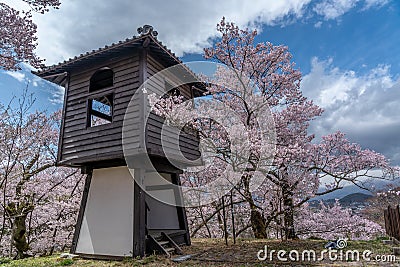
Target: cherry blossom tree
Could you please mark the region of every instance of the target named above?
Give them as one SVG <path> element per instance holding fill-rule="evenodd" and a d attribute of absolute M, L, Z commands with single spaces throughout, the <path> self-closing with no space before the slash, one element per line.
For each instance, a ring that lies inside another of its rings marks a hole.
<path fill-rule="evenodd" d="M 41 66 L 43 61 L 34 52 L 37 46 L 37 39 L 36 35 L 37 31 L 37 27 L 32 20 L 32 12 L 43 13 L 48 12 L 50 8 L 58 8 L 60 4 L 59 0 L 21 0 L 29 5 L 30 9 L 28 10 L 19 11 L 11 7 L 4 3 L 0 3 L 0 67 L 7 70 L 16 70 L 21 68 L 17 65 L 22 62 L 25 62 L 37 68 Z"/>
<path fill-rule="evenodd" d="M 319 144 L 309 132 L 309 123 L 323 113 L 322 109 L 304 96 L 300 90 L 301 74 L 295 67 L 291 55 L 286 46 L 275 46 L 269 42 L 261 43 L 254 43 L 257 31 L 242 30 L 235 25 L 222 19 L 216 28 L 221 34 L 221 38 L 213 47 L 205 49 L 205 58 L 220 64 L 213 77 L 206 79 L 207 91 L 205 98 L 190 103 L 179 96 L 161 97 L 150 93 L 149 98 L 153 111 L 166 119 L 167 124 L 194 128 L 205 141 L 206 151 L 214 155 L 212 166 L 196 174 L 186 172 L 184 185 L 196 187 L 222 177 L 231 184 L 237 202 L 244 201 L 248 208 L 248 223 L 239 233 L 250 227 L 256 238 L 267 238 L 270 224 L 281 225 L 285 238 L 296 238 L 295 211 L 313 197 L 341 189 L 348 182 L 364 188 L 365 177 L 372 177 L 371 169 L 384 169 L 386 174 L 392 174 L 393 170 L 383 155 L 348 142 L 343 133 L 338 132 L 325 136 Z M 208 222 L 214 220 L 221 210 L 220 199 L 211 204 L 207 217 L 201 207 L 197 212 L 201 219 L 195 228 L 207 227 L 210 231 Z M 212 118 L 232 118 L 236 116 L 243 126 L 228 129 Z M 275 133 L 264 136 L 271 129 L 264 130 L 264 126 L 273 124 Z M 320 192 L 321 180 L 328 176 L 330 181 Z M 217 108 L 211 100 L 223 105 L 225 110 Z M 240 179 L 233 181 L 231 178 L 240 172 Z M 239 152 L 249 150 L 244 156 Z M 232 144 L 237 144 L 234 152 Z M 274 155 L 270 154 L 274 148 Z"/>
<path fill-rule="evenodd" d="M 29 112 L 35 99 L 25 91 L 17 105 L 14 100 L 7 106 L 0 105 L 0 187 L 2 195 L 0 201 L 2 209 L 0 240 L 2 255 L 12 255 L 16 258 L 24 258 L 30 253 L 46 253 L 61 249 L 69 243 L 76 218 L 83 180 L 76 170 L 67 168 L 56 168 L 55 163 L 59 128 L 60 112 L 49 115 L 43 112 Z"/>
<path fill-rule="evenodd" d="M 328 206 L 321 202 L 319 208 L 310 208 L 306 203 L 297 213 L 296 219 L 298 222 L 296 226 L 297 234 L 303 238 L 307 238 L 314 237 L 332 240 L 340 238 L 346 238 L 354 240 L 368 240 L 385 235 L 384 230 L 381 225 L 353 213 L 350 208 L 343 208 L 337 200 L 332 207 Z"/>
<path fill-rule="evenodd" d="M 295 238 L 294 211 L 315 196 L 320 196 L 341 189 L 344 185 L 352 184 L 364 189 L 369 189 L 367 178 L 373 178 L 392 177 L 392 173 L 395 169 L 390 167 L 388 162 L 383 155 L 367 149 L 363 149 L 357 144 L 350 143 L 345 137 L 343 133 L 338 132 L 323 137 L 321 143 L 309 143 L 299 148 L 295 155 L 293 151 L 283 157 L 284 160 L 279 163 L 282 167 L 277 170 L 278 174 L 273 176 L 277 181 L 270 179 L 267 181 L 272 181 L 275 186 L 281 186 L 283 208 L 279 211 L 275 211 L 275 215 L 283 214 L 284 229 L 286 237 L 291 238 Z M 388 172 L 379 177 L 375 177 L 371 171 L 375 169 L 381 169 Z M 324 186 L 320 181 L 328 177 L 328 182 Z M 274 213 L 270 213 L 270 218 L 274 218 Z M 278 149 L 278 158 L 280 150 Z"/>

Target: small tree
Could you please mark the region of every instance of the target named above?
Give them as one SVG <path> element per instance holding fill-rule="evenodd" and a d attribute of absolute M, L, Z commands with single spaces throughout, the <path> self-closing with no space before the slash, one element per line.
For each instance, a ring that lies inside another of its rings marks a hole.
<path fill-rule="evenodd" d="M 43 112 L 30 113 L 30 109 L 34 100 L 26 91 L 15 108 L 12 102 L 7 106 L 0 106 L 0 187 L 2 191 L 2 198 L 0 202 L 3 209 L 2 227 L 0 235 L 0 242 L 3 250 L 13 254 L 10 247 L 7 243 L 9 238 L 16 250 L 15 258 L 24 258 L 28 251 L 44 253 L 44 246 L 50 251 L 60 247 L 60 240 L 57 236 L 64 236 L 64 246 L 66 242 L 65 235 L 69 235 L 72 230 L 78 207 L 78 203 L 82 186 L 82 180 L 76 170 L 55 167 L 56 152 L 58 139 L 60 112 L 48 115 Z M 62 232 L 66 230 L 67 234 Z"/>

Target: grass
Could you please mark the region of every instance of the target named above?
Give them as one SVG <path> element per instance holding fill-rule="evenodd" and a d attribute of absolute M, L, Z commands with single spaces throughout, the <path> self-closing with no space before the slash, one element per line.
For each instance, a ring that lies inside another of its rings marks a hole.
<path fill-rule="evenodd" d="M 61 266 L 84 267 L 115 267 L 148 266 L 152 267 L 159 266 L 260 266 L 332 266 L 377 266 L 375 262 L 370 263 L 352 262 L 332 262 L 326 261 L 313 265 L 308 262 L 299 262 L 295 264 L 288 262 L 285 263 L 277 261 L 269 262 L 262 262 L 257 259 L 257 252 L 262 249 L 267 245 L 268 251 L 275 250 L 283 250 L 290 251 L 295 249 L 300 251 L 313 249 L 318 253 L 324 249 L 325 240 L 297 240 L 291 241 L 269 240 L 239 239 L 235 245 L 231 239 L 228 246 L 224 245 L 224 240 L 218 239 L 193 239 L 191 247 L 184 247 L 184 253 L 192 255 L 190 260 L 180 263 L 176 263 L 165 257 L 160 255 L 152 255 L 142 259 L 126 259 L 122 261 L 103 261 L 80 259 L 60 259 L 58 255 L 46 257 L 31 258 L 13 261 L 5 258 L 0 259 L 0 267 L 52 267 Z M 391 247 L 383 244 L 381 240 L 376 240 L 372 241 L 349 241 L 346 249 L 363 251 L 367 249 L 372 251 L 374 254 L 385 255 L 391 254 Z M 392 263 L 381 266 L 394 266 Z"/>
<path fill-rule="evenodd" d="M 52 256 L 50 257 L 44 257 L 30 258 L 19 260 L 15 260 L 15 261 L 7 259 L 2 259 L 0 262 L 2 267 L 4 266 L 11 267 L 46 267 L 67 266 L 73 266 L 74 262 L 72 259 L 61 259 L 56 256 Z"/>

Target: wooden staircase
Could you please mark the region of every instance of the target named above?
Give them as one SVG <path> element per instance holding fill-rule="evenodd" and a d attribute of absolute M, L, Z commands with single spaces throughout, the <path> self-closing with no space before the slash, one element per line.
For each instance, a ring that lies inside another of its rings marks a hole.
<path fill-rule="evenodd" d="M 177 254 L 182 255 L 183 253 L 182 249 L 181 249 L 169 235 L 164 232 L 161 232 L 161 234 L 156 236 L 154 235 L 149 234 L 147 235 L 146 246 L 146 250 L 148 254 L 157 253 L 161 254 L 165 254 L 167 257 L 171 257 L 172 254 Z"/>

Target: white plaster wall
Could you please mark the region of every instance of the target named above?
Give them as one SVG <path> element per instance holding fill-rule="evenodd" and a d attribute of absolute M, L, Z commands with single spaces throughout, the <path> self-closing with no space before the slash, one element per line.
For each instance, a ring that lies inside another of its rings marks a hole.
<path fill-rule="evenodd" d="M 117 167 L 113 168 L 94 169 L 87 202 L 76 250 L 77 253 L 101 255 L 126 256 L 131 256 L 133 249 L 133 221 L 134 187 L 134 181 L 127 167 Z"/>

